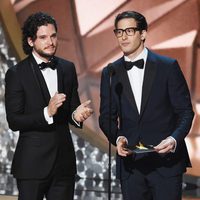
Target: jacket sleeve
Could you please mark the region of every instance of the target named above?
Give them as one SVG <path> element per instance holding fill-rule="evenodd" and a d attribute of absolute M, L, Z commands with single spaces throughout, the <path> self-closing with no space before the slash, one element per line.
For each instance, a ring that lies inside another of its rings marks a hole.
<path fill-rule="evenodd" d="M 188 134 L 191 127 L 194 114 L 192 107 L 192 105 L 189 90 L 186 81 L 180 68 L 177 62 L 178 61 L 174 61 L 172 69 L 169 77 L 168 84 L 168 88 L 170 100 L 174 111 L 177 116 L 177 121 L 176 128 L 172 134 L 171 136 L 175 138 L 177 142 L 177 145 L 180 141 L 182 144 L 182 142 L 186 136 Z"/>
<path fill-rule="evenodd" d="M 108 70 L 108 68 L 104 68 L 104 69 L 102 72 L 100 90 L 100 110 L 99 123 L 100 127 L 110 142 L 114 145 L 116 145 L 116 140 L 119 134 L 118 123 L 118 115 L 116 103 L 117 102 L 113 101 L 113 89 L 111 89 L 111 99 L 110 98 L 110 90 L 109 92 L 110 84 L 110 78 Z M 110 100 L 111 101 L 111 105 L 110 102 Z"/>
<path fill-rule="evenodd" d="M 81 103 L 80 104 L 80 100 L 78 92 L 78 83 L 76 70 L 74 64 L 72 64 L 72 88 L 71 92 L 70 107 L 70 115 L 69 120 L 70 124 L 71 124 L 78 128 L 82 128 L 82 124 L 84 123 L 80 123 L 80 126 L 77 125 L 74 120 L 72 116 L 73 113 L 76 109 Z"/>
<path fill-rule="evenodd" d="M 14 131 L 27 131 L 49 126 L 44 117 L 43 110 L 44 109 L 35 110 L 35 112 L 30 113 L 26 113 L 24 112 L 25 108 L 25 102 L 26 98 L 24 90 L 22 85 L 20 81 L 20 77 L 18 75 L 16 67 L 12 67 L 7 71 L 5 79 L 5 102 L 6 114 L 9 127 Z"/>

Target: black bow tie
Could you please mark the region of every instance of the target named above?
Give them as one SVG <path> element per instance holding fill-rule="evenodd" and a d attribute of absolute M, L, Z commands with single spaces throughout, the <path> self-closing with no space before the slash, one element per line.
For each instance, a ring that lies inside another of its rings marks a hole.
<path fill-rule="evenodd" d="M 125 66 L 126 70 L 129 70 L 134 66 L 138 67 L 139 69 L 143 69 L 144 65 L 144 61 L 145 60 L 141 59 L 134 62 L 131 62 L 125 61 Z"/>
<path fill-rule="evenodd" d="M 40 70 L 42 70 L 46 68 L 52 68 L 50 69 L 55 70 L 56 69 L 57 61 L 55 57 L 53 57 L 49 60 L 50 61 L 46 63 L 44 62 L 43 62 L 38 65 Z"/>

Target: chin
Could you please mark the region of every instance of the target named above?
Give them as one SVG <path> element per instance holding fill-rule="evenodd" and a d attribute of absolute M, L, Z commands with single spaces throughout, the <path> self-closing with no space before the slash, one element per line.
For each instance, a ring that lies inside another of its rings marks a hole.
<path fill-rule="evenodd" d="M 131 52 L 127 51 L 123 51 L 124 55 L 128 57 L 130 54 L 131 56 Z"/>
<path fill-rule="evenodd" d="M 131 49 L 125 48 L 121 48 L 122 52 L 126 55 L 129 55 L 131 51 L 129 50 Z"/>
<path fill-rule="evenodd" d="M 51 56 L 55 54 L 55 51 L 49 51 L 51 52 L 46 52 L 46 54 Z"/>
<path fill-rule="evenodd" d="M 53 53 L 45 53 L 44 52 L 43 57 L 45 57 L 49 58 L 55 55 L 55 52 L 51 52 Z"/>
<path fill-rule="evenodd" d="M 43 50 L 43 54 L 46 54 L 48 56 L 52 56 L 56 53 L 56 49 L 52 49 L 44 51 Z"/>

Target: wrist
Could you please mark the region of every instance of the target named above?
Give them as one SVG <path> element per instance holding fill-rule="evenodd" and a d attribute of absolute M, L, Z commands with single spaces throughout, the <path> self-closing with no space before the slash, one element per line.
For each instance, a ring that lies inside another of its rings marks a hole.
<path fill-rule="evenodd" d="M 73 121 L 74 120 L 77 122 L 79 122 L 79 120 L 77 120 L 77 116 L 76 113 L 77 115 L 77 110 L 74 110 L 74 112 L 72 114 Z"/>
<path fill-rule="evenodd" d="M 47 112 L 50 118 L 51 117 L 53 116 L 53 115 L 50 110 L 48 106 L 47 108 Z"/>
<path fill-rule="evenodd" d="M 118 144 L 118 142 L 119 142 L 123 139 L 128 145 L 128 141 L 126 137 L 124 136 L 119 136 L 116 141 L 116 144 Z"/>

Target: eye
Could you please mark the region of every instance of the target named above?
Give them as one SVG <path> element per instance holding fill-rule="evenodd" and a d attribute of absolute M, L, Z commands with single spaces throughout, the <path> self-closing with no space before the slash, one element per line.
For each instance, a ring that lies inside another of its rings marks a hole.
<path fill-rule="evenodd" d="M 42 35 L 37 37 L 40 39 L 45 39 L 47 37 L 44 35 Z"/>
<path fill-rule="evenodd" d="M 58 37 L 56 36 L 58 35 L 54 34 L 50 37 L 53 38 L 54 38 L 54 39 Z"/>
<path fill-rule="evenodd" d="M 130 33 L 134 33 L 134 29 L 132 28 L 128 28 L 127 27 L 126 32 Z"/>
<path fill-rule="evenodd" d="M 115 33 L 120 35 L 122 32 L 122 30 L 121 29 L 117 29 L 116 31 L 117 32 Z"/>
<path fill-rule="evenodd" d="M 53 36 L 50 36 L 56 38 L 57 36 L 57 34 L 55 33 L 51 35 Z"/>

